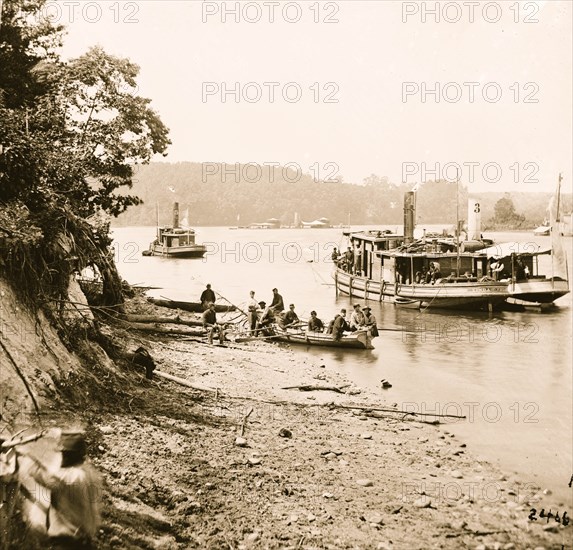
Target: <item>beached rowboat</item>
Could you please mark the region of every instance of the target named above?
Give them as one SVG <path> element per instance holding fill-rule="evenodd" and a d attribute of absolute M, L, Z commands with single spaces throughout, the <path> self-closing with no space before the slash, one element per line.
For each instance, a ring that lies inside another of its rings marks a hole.
<path fill-rule="evenodd" d="M 284 329 L 275 324 L 273 327 L 274 333 L 273 340 L 291 343 L 319 346 L 336 347 L 359 349 L 373 349 L 372 338 L 369 330 L 360 330 L 350 333 L 345 333 L 340 340 L 334 340 L 331 334 L 303 330 L 299 328 L 292 328 Z"/>

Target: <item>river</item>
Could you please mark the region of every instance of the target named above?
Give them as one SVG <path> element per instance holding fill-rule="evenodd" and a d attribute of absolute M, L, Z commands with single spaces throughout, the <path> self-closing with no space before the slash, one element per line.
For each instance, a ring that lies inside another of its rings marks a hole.
<path fill-rule="evenodd" d="M 374 350 L 345 352 L 335 349 L 297 347 L 296 353 L 314 355 L 330 368 L 342 372 L 357 385 L 374 389 L 388 402 L 411 411 L 458 415 L 465 415 L 467 419 L 449 424 L 447 429 L 460 437 L 475 454 L 497 464 L 523 483 L 535 483 L 553 494 L 546 498 L 556 504 L 562 502 L 572 516 L 573 494 L 568 483 L 573 472 L 572 347 L 572 300 L 570 294 L 556 301 L 556 306 L 549 311 L 476 313 L 402 309 L 390 304 L 368 302 L 382 329 Z M 207 244 L 209 251 L 203 260 L 171 259 L 140 256 L 154 237 L 154 227 L 114 228 L 116 262 L 121 274 L 129 283 L 158 287 L 152 294 L 182 300 L 197 300 L 207 283 L 233 303 L 243 305 L 253 289 L 258 300 L 271 301 L 273 287 L 277 287 L 287 304 L 293 302 L 300 317 L 307 317 L 312 309 L 327 323 L 341 307 L 350 308 L 354 300 L 335 295 L 330 258 L 332 247 L 347 245 L 340 229 L 280 229 L 258 230 L 211 227 L 197 228 L 197 241 Z M 515 240 L 548 244 L 550 237 L 534 237 L 531 233 L 487 233 L 497 243 Z M 566 238 L 565 243 L 571 267 L 572 239 Z M 392 388 L 384 390 L 379 386 L 382 378 L 392 382 Z"/>

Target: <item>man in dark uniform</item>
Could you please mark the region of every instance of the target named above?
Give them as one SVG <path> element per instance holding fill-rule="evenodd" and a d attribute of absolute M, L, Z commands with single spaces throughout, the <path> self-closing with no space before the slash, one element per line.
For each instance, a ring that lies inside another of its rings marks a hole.
<path fill-rule="evenodd" d="M 214 292 L 211 288 L 211 284 L 207 284 L 205 289 L 202 293 L 200 299 L 201 304 L 202 304 L 204 309 L 206 309 L 209 303 L 213 303 L 216 301 L 216 297 Z"/>
<path fill-rule="evenodd" d="M 213 340 L 214 332 L 217 331 L 218 332 L 219 340 L 220 344 L 224 344 L 225 334 L 223 325 L 217 323 L 216 317 L 215 306 L 213 302 L 210 302 L 207 309 L 204 312 L 202 316 L 203 328 L 208 331 L 208 338 L 209 344 L 213 344 Z"/>
<path fill-rule="evenodd" d="M 272 290 L 273 294 L 273 299 L 270 306 L 276 314 L 277 313 L 281 313 L 284 309 L 284 302 L 282 296 L 278 293 L 278 289 L 277 288 L 273 288 Z"/>
<path fill-rule="evenodd" d="M 311 316 L 308 322 L 308 329 L 309 331 L 318 332 L 322 332 L 324 329 L 324 325 L 322 321 L 317 317 L 317 315 L 316 311 L 311 311 L 310 314 Z"/>

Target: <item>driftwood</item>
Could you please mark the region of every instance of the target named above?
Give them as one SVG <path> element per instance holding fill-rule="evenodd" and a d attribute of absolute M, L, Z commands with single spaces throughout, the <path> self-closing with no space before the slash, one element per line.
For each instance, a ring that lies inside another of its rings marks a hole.
<path fill-rule="evenodd" d="M 284 387 L 280 389 L 297 389 L 300 391 L 314 391 L 318 390 L 333 391 L 339 393 L 345 393 L 342 389 L 350 385 L 345 385 L 340 387 L 332 386 L 305 385 L 298 385 L 296 386 Z"/>
<path fill-rule="evenodd" d="M 203 305 L 199 302 L 188 302 L 176 301 L 168 299 L 160 299 L 149 297 L 148 296 L 147 301 L 158 306 L 197 313 L 202 313 L 204 309 Z M 218 304 L 215 304 L 215 312 L 222 313 L 236 310 L 236 306 L 230 306 Z"/>
<path fill-rule="evenodd" d="M 246 430 L 246 425 L 248 418 L 253 411 L 254 409 L 251 407 L 247 413 L 243 418 L 241 428 L 241 436 L 244 436 L 245 428 Z"/>
<path fill-rule="evenodd" d="M 131 322 L 118 320 L 119 324 L 124 327 L 131 330 L 136 330 L 144 332 L 148 332 L 164 334 L 168 334 L 192 336 L 201 336 L 206 334 L 206 331 L 202 330 L 188 330 L 158 326 L 147 323 L 133 323 Z"/>
<path fill-rule="evenodd" d="M 166 373 L 161 371 L 155 370 L 153 374 L 163 378 L 175 382 L 179 384 L 196 390 L 203 391 L 218 393 L 218 389 L 214 388 L 207 387 L 192 383 L 186 380 Z"/>
<path fill-rule="evenodd" d="M 355 409 L 364 411 L 389 412 L 399 414 L 418 416 L 431 416 L 438 417 L 451 418 L 466 419 L 465 415 L 460 416 L 458 415 L 454 415 L 431 413 L 425 413 L 386 408 L 376 407 L 372 407 L 353 405 L 344 405 L 331 403 L 331 407 L 335 408 L 350 409 Z"/>
<path fill-rule="evenodd" d="M 164 317 L 149 315 L 137 315 L 129 314 L 125 316 L 127 322 L 144 323 L 173 324 L 179 324 L 187 326 L 202 326 L 202 320 L 185 320 L 181 319 L 178 315 L 174 317 Z"/>

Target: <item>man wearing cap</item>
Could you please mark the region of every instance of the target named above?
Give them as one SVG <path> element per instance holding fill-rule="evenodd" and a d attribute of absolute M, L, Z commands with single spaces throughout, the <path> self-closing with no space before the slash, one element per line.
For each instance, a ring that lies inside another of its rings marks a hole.
<path fill-rule="evenodd" d="M 200 299 L 200 301 L 204 309 L 206 309 L 209 303 L 213 302 L 213 304 L 216 300 L 216 297 L 214 292 L 211 288 L 211 284 L 207 284 L 205 289 L 202 293 Z"/>
<path fill-rule="evenodd" d="M 308 322 L 308 329 L 309 331 L 318 332 L 323 332 L 324 328 L 324 324 L 323 323 L 317 316 L 317 315 L 316 311 L 311 311 L 310 314 L 311 316 Z"/>
<path fill-rule="evenodd" d="M 24 509 L 24 517 L 36 532 L 40 529 L 40 534 L 48 537 L 50 548 L 61 550 L 82 550 L 92 548 L 91 542 L 96 533 L 100 523 L 101 479 L 95 470 L 85 462 L 86 448 L 84 433 L 80 431 L 61 431 L 57 450 L 61 452 L 61 461 L 49 467 L 25 450 L 21 450 L 20 454 L 30 459 L 32 463 L 27 470 L 27 474 L 43 487 L 49 490 L 49 499 L 44 491 L 38 489 L 33 496 L 27 489 L 23 491 L 29 501 Z M 37 524 L 38 512 L 42 512 L 42 524 Z"/>
<path fill-rule="evenodd" d="M 350 327 L 346 319 L 346 309 L 342 308 L 339 315 L 338 313 L 332 322 L 332 328 L 331 332 L 334 340 L 340 340 L 345 330 L 346 331 L 350 331 Z"/>
<path fill-rule="evenodd" d="M 274 309 L 270 306 L 267 307 L 264 301 L 258 303 L 263 312 L 257 325 L 257 330 L 254 335 L 257 336 L 260 330 L 265 336 L 271 335 L 269 328 L 275 321 Z"/>
<path fill-rule="evenodd" d="M 208 331 L 208 338 L 209 344 L 213 343 L 214 332 L 217 330 L 220 344 L 224 344 L 225 337 L 225 333 L 223 325 L 217 322 L 215 308 L 215 304 L 212 302 L 210 302 L 207 307 L 202 316 L 203 328 Z"/>
<path fill-rule="evenodd" d="M 282 296 L 278 293 L 278 289 L 277 288 L 273 288 L 272 290 L 273 294 L 273 298 L 270 307 L 273 308 L 274 312 L 279 313 L 280 313 L 285 310 L 284 309 L 284 302 Z"/>
<path fill-rule="evenodd" d="M 377 322 L 375 317 L 371 313 L 371 308 L 367 306 L 363 308 L 365 321 L 365 325 L 370 329 L 370 333 L 372 337 L 377 337 L 379 334 L 377 327 Z"/>
<path fill-rule="evenodd" d="M 350 321 L 350 328 L 353 332 L 357 330 L 365 325 L 365 317 L 363 313 L 359 304 L 355 304 L 353 313 L 351 314 Z"/>
<path fill-rule="evenodd" d="M 280 323 L 282 328 L 288 328 L 298 324 L 300 321 L 297 315 L 294 310 L 295 308 L 294 304 L 289 304 L 289 310 L 283 315 Z"/>

